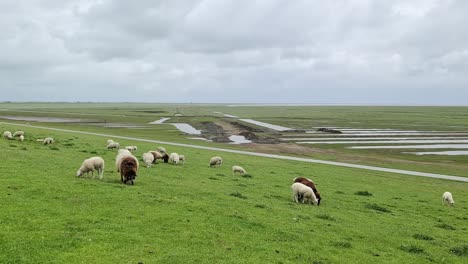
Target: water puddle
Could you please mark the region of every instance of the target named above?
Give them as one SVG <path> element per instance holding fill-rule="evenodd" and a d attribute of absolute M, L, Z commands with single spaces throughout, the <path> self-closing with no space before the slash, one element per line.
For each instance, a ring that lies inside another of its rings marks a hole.
<path fill-rule="evenodd" d="M 347 148 L 354 149 L 468 149 L 468 144 L 434 144 L 432 145 L 411 145 L 391 146 L 355 146 L 349 147 Z"/>
<path fill-rule="evenodd" d="M 462 140 L 464 139 L 468 139 L 468 137 L 453 137 L 447 136 L 449 137 L 348 137 L 344 138 L 342 137 L 326 138 L 322 137 L 312 138 L 313 137 L 305 138 L 298 137 L 296 138 L 281 138 L 281 140 L 286 141 L 332 141 L 337 140 L 344 141 L 351 140 L 349 141 L 355 140 L 359 140 L 357 141 L 364 140 L 423 140 L 428 139 L 426 140 L 445 139 L 458 139 Z"/>
<path fill-rule="evenodd" d="M 251 140 L 247 140 L 244 136 L 236 135 L 232 135 L 228 138 L 233 142 L 230 142 L 230 144 L 244 144 L 253 142 Z"/>
<path fill-rule="evenodd" d="M 265 127 L 278 131 L 284 131 L 293 130 L 293 129 L 286 127 L 275 125 L 263 122 L 250 119 L 238 119 L 244 122 L 250 123 L 253 124 L 260 126 Z"/>
<path fill-rule="evenodd" d="M 192 126 L 188 124 L 184 123 L 170 123 L 170 124 L 175 126 L 176 128 L 185 133 L 195 135 L 200 135 L 201 133 L 201 131 L 196 129 Z"/>
<path fill-rule="evenodd" d="M 446 155 L 450 156 L 461 155 L 468 155 L 468 150 L 463 150 L 459 151 L 448 151 L 430 152 L 402 152 L 407 154 L 422 155 Z"/>
<path fill-rule="evenodd" d="M 161 118 L 161 119 L 148 123 L 149 124 L 161 124 L 170 119 L 171 118 Z"/>
<path fill-rule="evenodd" d="M 452 140 L 396 140 L 390 141 L 386 140 L 366 141 L 311 141 L 295 142 L 298 144 L 413 144 L 422 143 L 420 144 L 433 143 L 468 143 L 468 140 L 460 140 L 454 139 Z"/>
<path fill-rule="evenodd" d="M 353 134 L 349 133 L 335 134 L 332 135 L 342 137 L 345 136 L 347 137 L 352 136 L 468 136 L 468 133 L 464 132 L 438 133 L 440 132 L 423 132 L 395 133 L 382 133 L 378 132 L 380 133 L 359 133 Z M 306 131 L 307 134 L 315 134 L 318 136 L 330 136 L 330 133 L 329 133 Z"/>

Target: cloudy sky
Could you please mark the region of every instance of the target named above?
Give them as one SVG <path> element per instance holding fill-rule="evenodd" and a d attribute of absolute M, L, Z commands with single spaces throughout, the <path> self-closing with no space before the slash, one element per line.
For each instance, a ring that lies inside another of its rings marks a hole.
<path fill-rule="evenodd" d="M 59 0 L 0 0 L 0 101 L 73 101 L 192 102 L 245 103 L 372 104 L 468 105 L 468 1 L 462 0 L 330 0 L 148 0 L 128 1 L 94 0 L 67 1 Z"/>

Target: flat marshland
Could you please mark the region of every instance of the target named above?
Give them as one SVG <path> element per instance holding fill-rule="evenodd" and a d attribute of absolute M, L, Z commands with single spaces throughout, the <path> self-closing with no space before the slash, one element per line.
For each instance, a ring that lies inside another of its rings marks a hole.
<path fill-rule="evenodd" d="M 468 132 L 467 107 L 320 107 L 316 106 L 236 107 L 219 105 L 121 104 L 6 104 L 0 104 L 0 131 L 25 130 L 25 141 L 1 139 L 2 159 L 0 163 L 1 229 L 0 263 L 465 263 L 468 259 L 468 184 L 461 182 L 253 156 L 143 141 L 139 139 L 162 141 L 330 160 L 468 177 L 467 156 L 418 156 L 391 150 L 353 150 L 341 145 L 325 144 L 306 146 L 278 140 L 283 137 L 306 136 L 305 131 L 325 126 L 336 127 Z M 122 184 L 115 168 L 116 150 L 106 150 L 106 142 L 110 137 L 122 145 L 138 145 L 135 155 L 140 161 L 140 168 L 134 186 Z M 170 118 L 166 123 L 187 123 L 202 131 L 202 137 L 214 139 L 248 130 L 262 140 L 272 142 L 235 145 L 226 143 L 195 140 L 168 124 L 147 125 L 163 117 Z M 315 181 L 323 199 L 320 206 L 293 203 L 290 186 L 296 176 L 305 176 Z M 141 160 L 142 153 L 164 145 L 168 151 L 186 155 L 185 165 L 155 164 L 148 169 Z M 92 156 L 102 156 L 106 162 L 103 180 L 74 176 L 83 160 Z M 296 129 L 289 132 L 272 131 L 218 113 L 228 114 Z M 70 122 L 12 120 L 12 117 L 38 117 L 74 119 Z M 442 206 L 441 196 L 446 190 L 454 194 L 454 207 Z M 211 156 L 223 156 L 221 168 L 209 168 L 208 163 Z M 247 170 L 248 175 L 231 175 L 232 165 L 240 165 Z M 53 145 L 44 145 L 35 140 L 50 136 L 56 140 Z M 72 131 L 131 137 L 135 139 L 77 133 Z M 70 131 L 50 130 L 56 128 Z"/>

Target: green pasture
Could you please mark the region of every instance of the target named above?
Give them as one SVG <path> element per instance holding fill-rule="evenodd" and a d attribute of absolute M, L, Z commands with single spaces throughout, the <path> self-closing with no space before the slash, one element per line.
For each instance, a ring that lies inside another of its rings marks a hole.
<path fill-rule="evenodd" d="M 24 127 L 0 123 L 0 131 L 21 129 L 26 132 L 26 141 L 0 139 L 2 158 L 0 165 L 0 222 L 0 263 L 465 263 L 468 259 L 468 188 L 467 183 L 258 157 L 165 145 L 168 151 L 186 155 L 186 165 L 157 164 L 147 169 L 142 162 L 134 186 L 122 184 L 114 165 L 116 152 L 105 148 L 107 137 L 95 136 Z M 105 128 L 75 124 L 37 124 L 119 135 L 142 136 L 153 139 L 171 139 L 185 141 L 184 137 L 165 126 L 152 130 Z M 323 197 L 320 207 L 292 203 L 290 186 L 294 177 L 303 175 L 314 180 Z M 79 178 L 75 174 L 83 160 L 92 156 L 102 156 L 106 165 L 103 179 Z M 139 150 L 135 154 L 140 160 L 144 151 L 156 149 L 159 145 L 129 140 L 118 139 L 121 145 L 137 145 Z M 441 198 L 444 191 L 451 191 L 455 200 L 455 207 L 442 206 Z M 221 155 L 224 161 L 220 168 L 209 168 L 209 157 Z M 230 169 L 232 165 L 240 165 L 248 171 L 246 176 L 233 176 Z M 46 147 L 34 139 L 52 136 L 57 142 Z"/>

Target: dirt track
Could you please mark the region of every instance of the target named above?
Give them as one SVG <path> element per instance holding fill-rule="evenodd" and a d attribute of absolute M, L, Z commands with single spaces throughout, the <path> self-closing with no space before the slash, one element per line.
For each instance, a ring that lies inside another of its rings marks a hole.
<path fill-rule="evenodd" d="M 113 135 L 73 130 L 53 128 L 38 126 L 4 122 L 0 122 L 0 123 L 10 125 L 36 128 L 48 130 L 91 135 L 116 138 L 146 142 L 193 148 L 226 152 L 246 155 L 266 157 L 271 158 L 306 162 L 345 167 L 393 173 L 416 176 L 451 180 L 464 182 L 468 182 L 468 178 L 456 176 L 439 174 L 428 173 L 404 170 L 379 167 L 354 164 L 321 160 L 307 158 L 303 158 L 261 153 L 245 151 L 203 146 L 179 143 L 145 139 Z"/>

